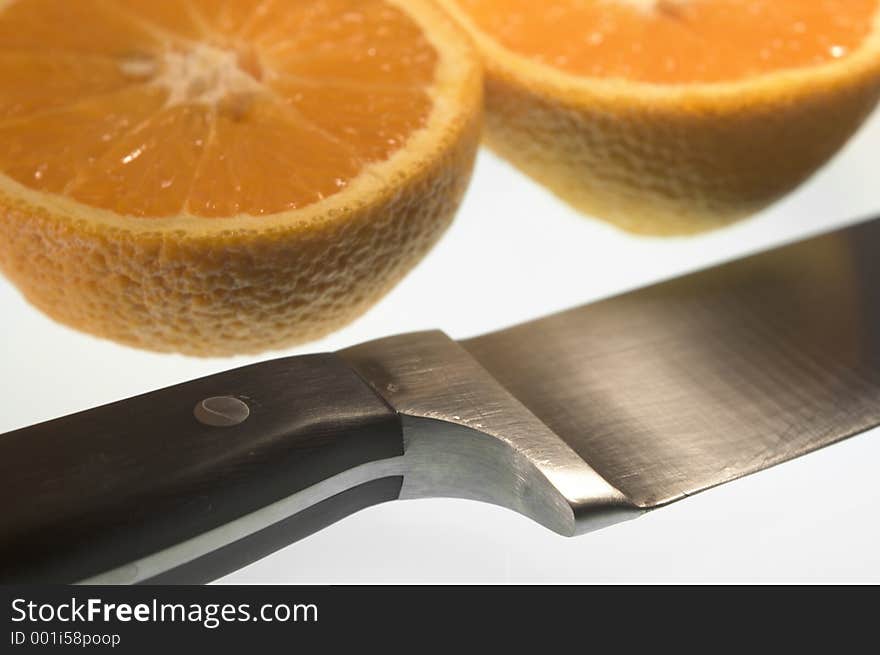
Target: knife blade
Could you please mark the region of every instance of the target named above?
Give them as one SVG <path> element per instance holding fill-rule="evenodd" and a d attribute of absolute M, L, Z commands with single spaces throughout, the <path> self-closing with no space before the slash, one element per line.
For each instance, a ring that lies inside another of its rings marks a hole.
<path fill-rule="evenodd" d="M 367 505 L 394 499 L 445 496 L 476 499 L 512 508 L 564 535 L 579 534 L 623 520 L 880 425 L 879 288 L 880 219 L 521 325 L 457 343 L 438 331 L 395 336 L 329 354 L 281 359 L 230 371 L 2 435 L 0 445 L 0 577 L 3 581 L 100 582 L 202 582 L 236 569 Z"/>

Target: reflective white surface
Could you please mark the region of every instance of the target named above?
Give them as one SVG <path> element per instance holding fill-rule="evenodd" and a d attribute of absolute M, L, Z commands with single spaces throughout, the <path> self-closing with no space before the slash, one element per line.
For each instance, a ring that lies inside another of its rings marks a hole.
<path fill-rule="evenodd" d="M 236 583 L 459 583 L 858 582 L 880 583 L 880 474 L 880 429 L 792 462 L 709 491 L 632 521 L 574 539 L 561 538 L 515 513 L 484 504 L 455 500 L 423 500 L 392 503 L 366 510 L 224 579 Z M 475 335 L 828 229 L 880 212 L 880 114 L 876 114 L 844 152 L 800 190 L 755 218 L 707 235 L 683 239 L 636 238 L 577 214 L 487 152 L 482 152 L 470 191 L 454 225 L 425 261 L 362 319 L 331 337 L 282 354 L 334 350 L 391 333 L 438 328 L 457 338 Z M 0 432 L 283 353 L 247 358 L 202 360 L 143 352 L 95 339 L 55 324 L 27 304 L 7 281 L 0 280 Z"/>

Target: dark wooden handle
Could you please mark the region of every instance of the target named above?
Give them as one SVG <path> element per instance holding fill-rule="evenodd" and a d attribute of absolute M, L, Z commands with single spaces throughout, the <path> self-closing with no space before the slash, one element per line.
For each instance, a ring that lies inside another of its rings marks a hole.
<path fill-rule="evenodd" d="M 403 455 L 400 419 L 339 357 L 326 354 L 281 359 L 233 370 L 0 435 L 0 582 L 76 582 L 131 564 L 223 526 L 353 468 Z M 154 576 L 151 581 L 178 583 L 207 581 L 246 564 L 360 507 L 398 497 L 401 478 L 389 476 L 341 491 L 299 514 L 253 534 L 234 536 L 222 546 L 193 560 L 185 559 Z"/>

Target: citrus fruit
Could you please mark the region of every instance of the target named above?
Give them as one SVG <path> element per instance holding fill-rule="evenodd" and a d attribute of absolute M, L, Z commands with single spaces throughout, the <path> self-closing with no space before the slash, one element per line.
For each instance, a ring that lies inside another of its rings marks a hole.
<path fill-rule="evenodd" d="M 688 233 L 714 227 L 753 213 L 782 196 L 810 176 L 844 144 L 875 106 L 880 92 L 880 5 L 877 0 L 547 0 L 443 0 L 444 5 L 472 34 L 486 61 L 487 145 L 577 208 L 637 233 Z"/>
<path fill-rule="evenodd" d="M 479 140 L 482 100 L 481 64 L 465 33 L 429 0 L 19 0 L 0 3 L 0 266 L 31 303 L 63 323 L 134 346 L 199 355 L 222 355 L 278 348 L 320 336 L 363 313 L 413 266 L 445 230 L 467 185 Z"/>

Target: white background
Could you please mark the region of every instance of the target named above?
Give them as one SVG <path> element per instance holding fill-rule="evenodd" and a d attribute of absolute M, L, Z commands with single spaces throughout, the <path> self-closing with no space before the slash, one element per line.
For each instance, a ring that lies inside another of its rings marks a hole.
<path fill-rule="evenodd" d="M 442 499 L 388 503 L 360 513 L 224 579 L 236 583 L 637 583 L 880 582 L 880 429 L 794 461 L 706 492 L 633 521 L 574 539 L 564 539 L 509 511 L 480 503 Z M 880 211 L 880 118 L 878 114 L 830 165 L 799 191 L 753 219 L 707 235 L 684 239 L 636 238 L 577 214 L 487 152 L 481 153 L 470 191 L 453 227 L 420 266 L 361 320 L 328 338 L 282 354 L 331 350 L 397 332 L 439 328 L 456 338 L 472 336 L 834 227 Z M 204 360 L 142 352 L 80 334 L 55 324 L 27 305 L 12 286 L 0 277 L 0 432 L 12 429 L 238 365 L 271 357 Z"/>

